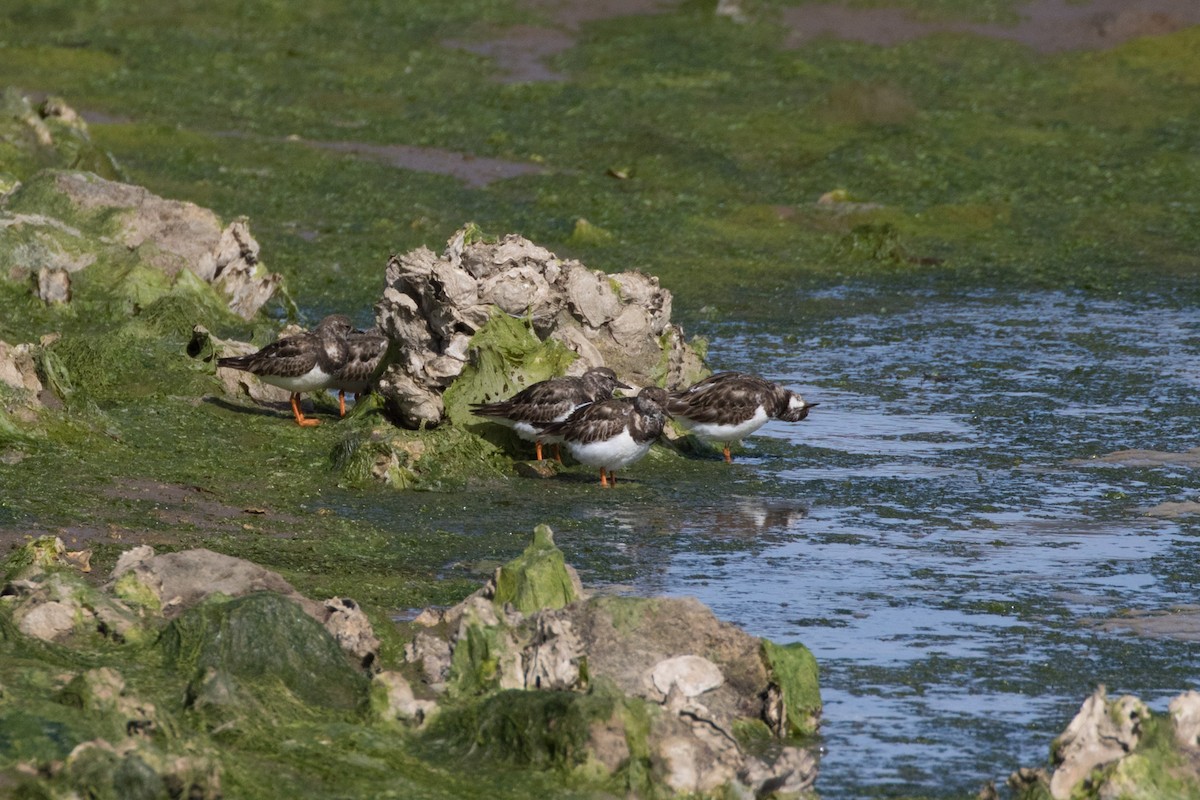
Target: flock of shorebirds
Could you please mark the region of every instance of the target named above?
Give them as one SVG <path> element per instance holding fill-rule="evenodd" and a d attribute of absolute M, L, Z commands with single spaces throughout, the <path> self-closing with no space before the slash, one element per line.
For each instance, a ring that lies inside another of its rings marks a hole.
<path fill-rule="evenodd" d="M 521 438 L 534 443 L 537 460 L 543 460 L 543 445 L 554 444 L 559 462 L 563 446 L 577 462 L 599 469 L 601 486 L 615 486 L 616 473 L 641 459 L 662 433 L 668 417 L 699 439 L 723 444 L 724 461 L 732 462 L 730 446 L 755 432 L 771 419 L 794 422 L 805 419 L 816 403 L 807 403 L 800 394 L 754 375 L 737 372 L 716 373 L 678 392 L 647 386 L 632 396 L 614 397 L 616 389 L 632 390 L 608 367 L 593 367 L 580 376 L 557 377 L 531 385 L 505 401 L 473 405 L 473 414 L 511 428 Z M 365 393 L 382 365 L 389 344 L 380 330 L 357 330 L 344 314 L 324 318 L 311 332 L 284 337 L 249 355 L 219 358 L 218 366 L 247 371 L 291 393 L 291 405 L 297 424 L 311 427 L 320 421 L 303 415 L 298 401 L 303 392 L 338 391 L 340 414 L 345 415 L 345 395 Z"/>

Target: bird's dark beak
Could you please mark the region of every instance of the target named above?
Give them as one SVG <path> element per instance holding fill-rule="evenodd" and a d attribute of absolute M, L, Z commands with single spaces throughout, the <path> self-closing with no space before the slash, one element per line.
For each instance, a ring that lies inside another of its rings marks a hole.
<path fill-rule="evenodd" d="M 615 384 L 615 389 L 632 390 L 633 387 L 623 383 L 618 380 Z"/>

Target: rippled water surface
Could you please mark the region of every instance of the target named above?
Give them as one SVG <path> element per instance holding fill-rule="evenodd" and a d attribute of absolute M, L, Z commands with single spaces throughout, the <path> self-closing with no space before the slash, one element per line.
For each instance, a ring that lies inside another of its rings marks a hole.
<path fill-rule="evenodd" d="M 1183 450 L 1194 446 L 1200 318 L 1156 300 L 1101 302 L 1049 293 L 1022 297 L 829 297 L 830 302 L 882 308 L 764 330 L 716 325 L 710 332 L 715 366 L 759 371 L 823 404 L 802 424 L 772 423 L 747 445 L 728 477 L 734 485 L 752 473 L 772 486 L 742 505 L 740 527 L 712 524 L 729 511 L 720 497 L 688 520 L 686 535 L 694 545 L 679 548 L 655 583 L 674 594 L 693 594 L 758 635 L 807 643 L 822 665 L 825 749 L 818 786 L 823 797 L 974 793 L 986 779 L 1002 782 L 1016 767 L 1044 763 L 1050 744 L 1096 684 L 1139 695 L 1161 711 L 1167 697 L 1197 684 L 1200 671 L 1186 643 L 1136 637 L 1124 630 L 1101 630 L 1096 623 L 1130 609 L 1159 609 L 1195 601 L 1197 539 L 1194 523 L 1147 518 L 1145 506 L 1192 497 L 1196 480 L 1187 468 L 1146 469 L 1075 462 L 1124 448 Z M 808 513 L 772 514 L 783 503 Z"/>

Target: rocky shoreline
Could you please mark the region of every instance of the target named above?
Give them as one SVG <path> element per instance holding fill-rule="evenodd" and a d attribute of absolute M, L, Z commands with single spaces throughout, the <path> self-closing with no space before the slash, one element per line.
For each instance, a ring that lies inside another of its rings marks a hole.
<path fill-rule="evenodd" d="M 381 612 L 341 596 L 320 602 L 303 597 L 276 573 L 216 552 L 127 550 L 103 586 L 87 579 L 88 552 L 70 552 L 54 538 L 31 541 L 8 558 L 0 614 L 0 639 L 22 666 L 0 689 L 0 712 L 21 738 L 21 756 L 0 769 L 0 790 L 118 796 L 133 785 L 148 796 L 222 797 L 228 792 L 226 758 L 264 731 L 303 725 L 297 749 L 328 735 L 321 725 L 380 741 L 409 755 L 437 751 L 442 759 L 476 757 L 623 794 L 800 795 L 811 794 L 818 769 L 814 740 L 820 713 L 815 662 L 802 646 L 780 647 L 727 626 L 692 601 L 587 596 L 543 528 L 524 555 L 500 568 L 493 582 L 454 607 L 429 609 L 389 631 L 376 631 Z M 359 469 L 398 488 L 420 479 L 422 457 L 442 454 L 437 437 L 473 436 L 460 409 L 495 392 L 515 369 L 527 383 L 570 365 L 574 368 L 637 354 L 625 368 L 647 382 L 677 381 L 703 368 L 702 356 L 670 322 L 670 294 L 645 274 L 598 274 L 518 237 L 489 240 L 464 227 L 440 257 L 425 249 L 391 259 L 377 320 L 407 347 L 381 385 L 379 404 L 402 425 L 376 424 L 351 432 L 342 471 Z M 269 302 L 282 302 L 280 277 L 264 271 L 245 221 L 223 225 L 212 212 L 63 165 L 8 180 L 0 209 L 4 280 L 24 287 L 37 303 L 98 314 L 135 339 L 137 326 L 192 324 L 192 314 L 230 324 L 256 317 Z M 1200 795 L 1197 694 L 1185 693 L 1158 716 L 1133 697 L 1110 699 L 1100 688 L 1053 746 L 1048 764 L 1016 771 L 1009 785 L 1018 798 Z M 73 392 L 89 392 L 87 381 L 64 370 L 51 333 L 35 342 L 0 343 L 0 433 L 15 439 L 40 435 Z M 61 100 L 33 107 L 6 96 L 18 128 L 50 150 L 86 151 L 86 128 Z M 207 371 L 198 381 L 225 396 L 275 399 Z M 239 346 L 206 333 L 193 340 L 200 357 Z M 471 355 L 472 343 L 489 337 L 505 345 Z M 78 742 L 64 759 L 52 754 L 63 740 Z M 404 639 L 389 655 L 383 640 Z"/>

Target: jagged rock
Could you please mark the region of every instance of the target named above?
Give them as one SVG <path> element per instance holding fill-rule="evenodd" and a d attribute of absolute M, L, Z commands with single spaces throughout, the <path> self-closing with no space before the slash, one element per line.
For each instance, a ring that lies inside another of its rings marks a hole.
<path fill-rule="evenodd" d="M 290 398 L 290 391 L 265 382 L 249 371 L 217 366 L 215 373 L 225 393 L 232 396 L 246 395 L 261 403 L 287 403 Z M 250 343 L 221 339 L 211 334 L 205 326 L 197 324 L 193 327 L 192 336 L 186 349 L 190 356 L 208 362 L 213 362 L 220 358 L 251 354 L 260 349 Z"/>
<path fill-rule="evenodd" d="M 1083 705 L 1066 730 L 1051 746 L 1051 768 L 1021 768 L 1010 776 L 1008 783 L 1016 800 L 1068 799 L 1109 800 L 1138 797 L 1200 797 L 1200 755 L 1196 752 L 1200 713 L 1200 693 L 1189 692 L 1172 699 L 1167 715 L 1152 714 L 1137 697 L 1123 696 L 1115 700 L 1109 700 L 1101 686 Z M 1164 729 L 1171 725 L 1174 735 Z"/>
<path fill-rule="evenodd" d="M 29 343 L 11 344 L 0 340 L 0 425 L 10 416 L 17 424 L 32 426 L 37 423 L 40 410 L 46 406 L 57 407 L 60 401 L 42 382 L 36 362 L 42 346 Z"/>
<path fill-rule="evenodd" d="M 364 669 L 371 669 L 377 660 L 381 644 L 365 614 L 355 601 L 349 598 L 332 598 L 324 601 L 324 613 L 323 626 L 331 633 L 342 648 L 358 658 Z"/>
<path fill-rule="evenodd" d="M 451 667 L 451 645 L 446 639 L 427 632 L 418 632 L 413 639 L 405 648 L 405 657 L 408 662 L 420 664 L 424 680 L 432 691 L 440 693 L 445 690 Z"/>
<path fill-rule="evenodd" d="M 70 303 L 72 296 L 72 275 L 97 263 L 133 263 L 150 269 L 162 277 L 138 279 L 146 285 L 131 290 L 139 302 L 161 295 L 177 282 L 184 269 L 214 288 L 233 313 L 250 320 L 280 287 L 282 277 L 259 266 L 259 247 L 243 218 L 224 226 L 214 212 L 191 203 L 160 198 L 144 188 L 106 179 L 89 172 L 48 170 L 37 174 L 4 198 L 0 211 L 0 242 L 5 249 L 0 276 L 14 282 L 31 281 L 39 297 L 49 304 Z"/>
<path fill-rule="evenodd" d="M 393 671 L 383 671 L 374 676 L 375 685 L 382 688 L 382 695 L 372 695 L 381 699 L 377 706 L 376 712 L 383 720 L 395 720 L 414 723 L 420 726 L 436 712 L 437 706 L 435 701 L 416 698 L 410 684 L 400 673 Z"/>
<path fill-rule="evenodd" d="M 34 355 L 34 346 L 28 343 L 12 345 L 0 340 L 0 381 L 15 389 L 21 390 L 35 396 L 43 390 L 43 385 L 38 375 Z"/>
<path fill-rule="evenodd" d="M 409 661 L 418 662 L 429 689 L 458 699 L 483 698 L 482 706 L 461 722 L 470 730 L 491 728 L 489 713 L 514 714 L 514 722 L 503 725 L 506 741 L 525 728 L 528 734 L 586 721 L 588 749 L 587 759 L 616 770 L 626 768 L 636 740 L 655 782 L 675 792 L 709 793 L 730 785 L 764 795 L 779 791 L 798 792 L 810 789 L 816 776 L 816 760 L 805 750 L 786 747 L 770 760 L 743 751 L 734 732 L 738 724 L 753 724 L 782 738 L 814 731 L 820 707 L 815 661 L 801 646 L 779 647 L 719 621 L 695 599 L 600 597 L 564 600 L 561 591 L 546 593 L 545 585 L 563 586 L 566 570 L 549 530 L 540 525 L 534 543 L 521 557 L 497 570 L 497 578 L 455 607 L 442 611 L 426 610 L 415 622 L 420 626 L 406 652 Z M 550 608 L 524 602 L 519 610 L 505 597 L 551 597 Z M 531 691 L 539 697 L 520 698 L 512 692 L 497 695 L 507 688 Z M 558 747 L 522 740 L 518 748 Z M 508 583 L 539 583 L 542 588 L 509 587 Z M 647 720 L 645 732 L 634 731 L 636 719 Z"/>
<path fill-rule="evenodd" d="M 1200 692 L 1191 690 L 1174 698 L 1169 705 L 1168 710 L 1173 723 L 1175 739 L 1180 746 L 1191 749 L 1200 749 Z"/>
<path fill-rule="evenodd" d="M 440 395 L 463 371 L 469 361 L 466 344 L 497 312 L 527 320 L 538 339 L 556 341 L 578 356 L 570 371 L 574 375 L 594 366 L 610 366 L 632 385 L 686 385 L 703 373 L 702 359 L 684 339 L 682 329 L 670 323 L 671 296 L 653 277 L 635 271 L 612 275 L 589 269 L 577 261 L 563 261 L 546 249 L 513 234 L 496 241 L 485 241 L 471 225 L 452 236 L 441 258 L 425 247 L 388 259 L 383 295 L 376 308 L 379 325 L 401 354 L 380 379 L 380 390 L 399 422 L 410 427 L 439 424 L 447 414 Z"/>
<path fill-rule="evenodd" d="M 1050 780 L 1050 791 L 1055 800 L 1065 800 L 1070 797 L 1073 788 L 1098 766 L 1117 760 L 1133 752 L 1140 738 L 1142 721 L 1149 715 L 1148 709 L 1137 698 L 1126 695 L 1109 704 L 1104 686 L 1085 701 L 1080 711 L 1056 741 L 1053 747 L 1055 768 Z"/>
<path fill-rule="evenodd" d="M 581 665 L 585 651 L 582 642 L 576 634 L 570 619 L 554 614 L 541 614 L 536 617 L 533 638 L 523 652 L 524 672 L 523 688 L 550 690 L 564 690 L 576 688 L 581 684 Z"/>

